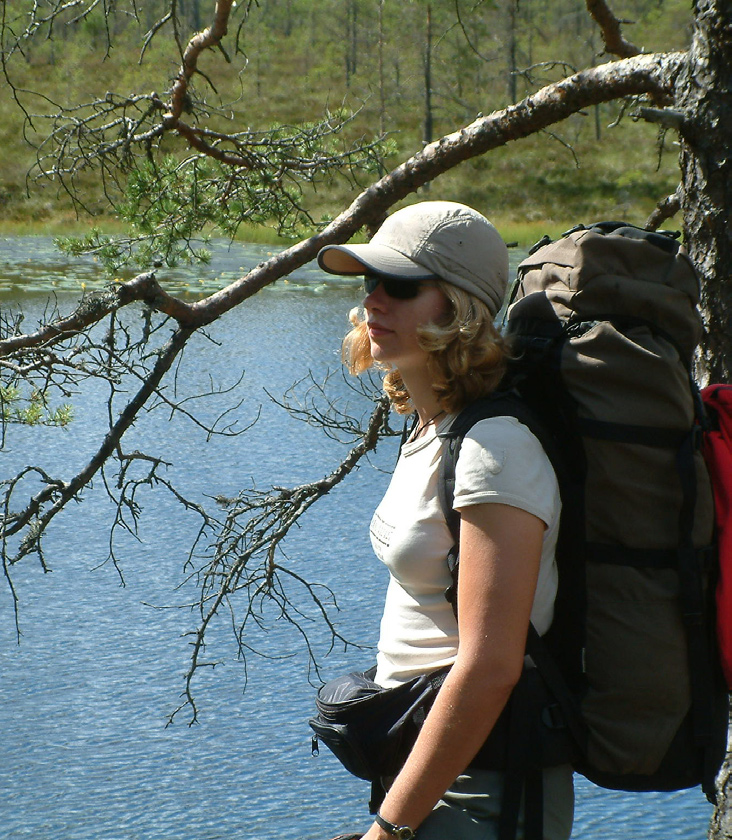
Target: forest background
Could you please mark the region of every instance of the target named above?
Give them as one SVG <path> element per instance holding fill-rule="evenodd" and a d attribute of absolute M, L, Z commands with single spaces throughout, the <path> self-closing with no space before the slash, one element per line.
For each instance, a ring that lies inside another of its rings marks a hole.
<path fill-rule="evenodd" d="M 240 55 L 229 63 L 217 57 L 213 120 L 230 131 L 256 128 L 307 123 L 329 112 L 340 117 L 353 113 L 342 129 L 350 141 L 385 135 L 383 172 L 436 138 L 577 69 L 607 61 L 597 27 L 588 14 L 585 0 L 523 0 L 518 6 L 510 0 L 470 3 L 459 0 L 261 0 L 252 6 L 239 34 Z M 526 246 L 545 233 L 556 234 L 577 222 L 619 217 L 641 225 L 657 203 L 675 190 L 679 180 L 676 136 L 639 119 L 633 102 L 600 104 L 571 117 L 550 133 L 534 135 L 463 163 L 421 192 L 474 205 L 496 222 L 507 238 Z M 9 86 L 0 87 L 0 234 L 84 232 L 92 224 L 112 233 L 121 225 L 103 194 L 98 178 L 80 171 L 76 199 L 44 175 L 38 161 L 58 103 L 87 102 L 105 88 L 120 93 L 155 89 L 167 64 L 172 81 L 180 66 L 164 40 L 152 39 L 143 58 L 139 46 L 164 11 L 164 0 L 139 3 L 139 20 L 124 15 L 87 17 L 70 26 L 55 26 L 52 39 L 37 38 L 25 45 L 23 60 L 13 65 L 13 83 L 21 90 L 42 92 L 22 99 L 32 119 L 26 119 Z M 613 6 L 628 39 L 646 52 L 686 48 L 690 39 L 688 4 L 675 0 L 624 0 Z M 364 172 L 360 183 L 339 178 L 306 190 L 301 200 L 315 221 L 331 218 L 374 178 L 374 172 Z M 209 23 L 199 0 L 179 0 L 183 40 Z M 275 228 L 243 225 L 235 235 L 245 241 L 279 241 Z M 6 0 L 4 14 L 13 14 L 14 0 Z M 301 227 L 288 233 L 298 237 L 310 233 Z M 108 26 L 114 28 L 110 57 Z M 216 236 L 215 219 L 207 229 Z"/>

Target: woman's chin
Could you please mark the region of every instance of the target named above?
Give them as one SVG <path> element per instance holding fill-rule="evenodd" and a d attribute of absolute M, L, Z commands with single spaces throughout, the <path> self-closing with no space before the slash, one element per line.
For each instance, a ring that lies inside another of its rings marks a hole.
<path fill-rule="evenodd" d="M 385 349 L 372 339 L 370 343 L 370 349 L 372 358 L 377 362 L 382 363 L 388 363 L 388 354 Z"/>

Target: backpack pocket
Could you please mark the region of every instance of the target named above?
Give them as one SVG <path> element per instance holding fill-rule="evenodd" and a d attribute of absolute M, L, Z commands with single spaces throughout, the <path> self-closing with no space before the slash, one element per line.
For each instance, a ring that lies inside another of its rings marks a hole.
<path fill-rule="evenodd" d="M 366 754 L 374 751 L 370 750 L 364 751 L 361 747 L 358 739 L 352 736 L 348 725 L 325 722 L 318 717 L 309 719 L 309 724 L 314 733 L 313 744 L 316 755 L 319 741 L 325 744 L 347 770 L 354 776 L 367 780 L 373 780 L 378 777 L 378 769 L 375 765 L 372 755 Z"/>

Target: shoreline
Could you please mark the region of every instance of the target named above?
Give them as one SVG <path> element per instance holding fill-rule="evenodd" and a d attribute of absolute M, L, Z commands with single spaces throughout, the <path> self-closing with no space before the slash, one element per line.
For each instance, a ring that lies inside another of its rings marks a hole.
<path fill-rule="evenodd" d="M 39 220 L 14 220 L 0 219 L 0 237 L 4 238 L 34 236 L 67 237 L 82 236 L 94 228 L 106 235 L 128 235 L 126 228 L 115 220 L 106 219 L 102 223 L 64 218 Z M 527 248 L 546 235 L 556 238 L 579 222 L 550 220 L 518 222 L 507 218 L 493 217 L 492 221 L 509 246 Z M 268 227 L 242 226 L 240 233 L 232 241 L 253 244 L 264 244 L 285 248 L 301 240 L 289 239 L 279 236 L 274 229 Z M 229 239 L 224 235 L 213 231 L 205 235 L 214 240 Z M 594 220 L 583 220 L 588 223 Z"/>

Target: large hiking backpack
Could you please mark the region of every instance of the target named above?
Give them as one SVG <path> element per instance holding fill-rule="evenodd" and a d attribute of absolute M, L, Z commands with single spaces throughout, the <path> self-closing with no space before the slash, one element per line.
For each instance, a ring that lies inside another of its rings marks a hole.
<path fill-rule="evenodd" d="M 513 413 L 539 436 L 559 477 L 563 508 L 557 557 L 560 579 L 554 622 L 544 642 L 561 675 L 564 710 L 578 704 L 583 731 L 576 769 L 601 786 L 630 790 L 673 790 L 702 784 L 710 800 L 714 798 L 714 779 L 726 751 L 728 696 L 720 675 L 714 637 L 714 590 L 717 556 L 713 546 L 714 511 L 710 483 L 700 448 L 700 401 L 691 376 L 692 358 L 701 334 L 698 278 L 686 253 L 671 236 L 647 232 L 620 222 L 575 229 L 556 242 L 541 242 L 521 264 L 506 321 L 515 356 L 499 395 L 468 407 L 448 431 L 440 483 L 447 520 L 455 534 L 459 518 L 450 512 L 454 467 L 463 435 L 482 417 Z"/>

